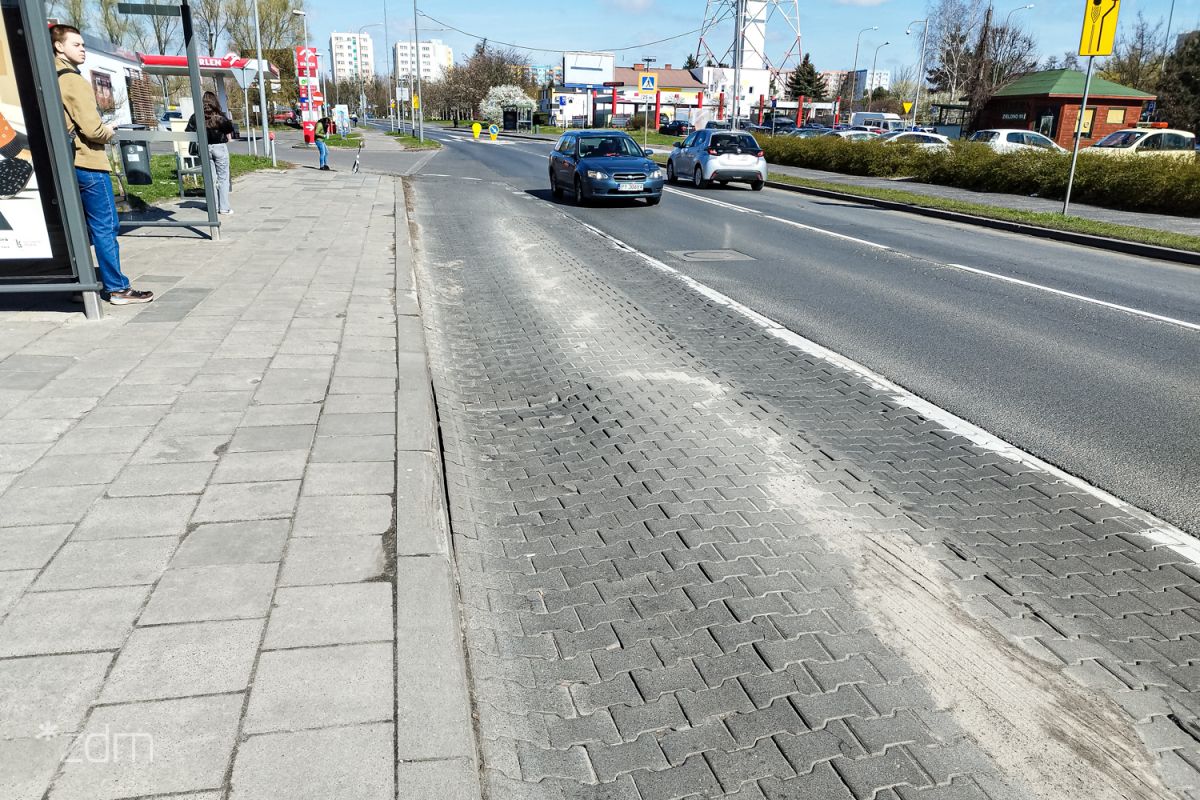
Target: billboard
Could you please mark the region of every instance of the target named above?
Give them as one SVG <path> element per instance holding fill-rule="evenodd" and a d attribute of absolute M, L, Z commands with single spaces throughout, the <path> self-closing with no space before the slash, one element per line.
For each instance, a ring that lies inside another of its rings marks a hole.
<path fill-rule="evenodd" d="M 32 58 L 20 9 L 14 0 L 0 0 L 0 283 L 44 282 L 48 279 L 72 279 L 74 274 L 68 251 L 66 228 L 57 194 L 54 167 L 47 142 Z M 62 110 L 56 110 L 58 121 L 62 120 Z"/>
<path fill-rule="evenodd" d="M 568 87 L 600 87 L 614 80 L 615 56 L 611 53 L 589 52 L 563 52 L 563 84 Z"/>

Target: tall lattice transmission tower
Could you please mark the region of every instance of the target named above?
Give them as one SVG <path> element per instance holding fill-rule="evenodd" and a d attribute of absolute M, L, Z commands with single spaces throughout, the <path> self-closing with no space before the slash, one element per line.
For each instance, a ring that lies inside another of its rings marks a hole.
<path fill-rule="evenodd" d="M 726 65 L 734 70 L 733 85 L 742 89 L 733 93 L 733 114 L 737 115 L 746 87 L 742 73 L 767 73 L 780 92 L 783 88 L 781 74 L 800 64 L 802 54 L 799 9 L 799 0 L 708 0 L 695 58 L 703 65 L 710 61 L 714 66 Z M 769 47 L 768 27 L 783 34 L 773 39 L 778 42 L 773 57 Z"/>

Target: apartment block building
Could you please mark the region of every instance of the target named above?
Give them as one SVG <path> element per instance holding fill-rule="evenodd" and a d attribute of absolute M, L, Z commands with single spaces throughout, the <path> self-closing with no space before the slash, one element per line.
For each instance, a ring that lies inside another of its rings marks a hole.
<path fill-rule="evenodd" d="M 552 81 L 555 85 L 559 85 L 563 83 L 563 68 L 561 63 L 552 65 L 533 65 L 524 67 L 525 78 L 529 81 L 539 86 L 543 86 Z"/>
<path fill-rule="evenodd" d="M 395 46 L 395 73 L 399 79 L 419 74 L 422 80 L 433 81 L 440 80 L 454 63 L 453 49 L 437 39 L 417 42 L 418 50 L 412 41 L 399 41 Z"/>
<path fill-rule="evenodd" d="M 347 33 L 333 32 L 330 38 L 331 65 L 335 81 L 346 80 L 359 80 L 372 76 L 375 72 L 373 43 L 370 35 L 365 33 Z"/>

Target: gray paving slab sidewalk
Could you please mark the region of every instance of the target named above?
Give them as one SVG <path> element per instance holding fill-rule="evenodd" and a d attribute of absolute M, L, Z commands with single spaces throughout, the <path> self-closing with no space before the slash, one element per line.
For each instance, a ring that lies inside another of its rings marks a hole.
<path fill-rule="evenodd" d="M 0 798 L 16 800 L 160 797 L 264 799 L 479 798 L 479 787 L 447 533 L 435 420 L 400 182 L 387 176 L 296 170 L 253 175 L 237 183 L 221 242 L 145 230 L 123 239 L 124 265 L 137 284 L 160 293 L 151 306 L 108 308 L 102 322 L 86 322 L 75 305 L 45 301 L 0 311 Z"/>

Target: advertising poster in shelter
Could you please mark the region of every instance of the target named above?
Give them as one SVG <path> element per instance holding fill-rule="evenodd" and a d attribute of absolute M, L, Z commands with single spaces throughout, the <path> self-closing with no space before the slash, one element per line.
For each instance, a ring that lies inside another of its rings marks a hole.
<path fill-rule="evenodd" d="M 35 86 L 34 67 L 31 61 L 17 0 L 0 0 L 0 282 L 21 282 L 73 277 L 73 272 L 67 252 L 66 234 L 60 205 L 55 202 L 54 173 Z M 47 65 L 50 76 L 54 74 L 52 65 Z"/>

